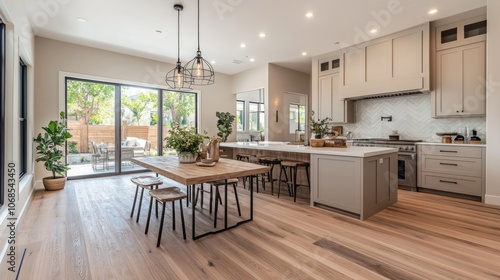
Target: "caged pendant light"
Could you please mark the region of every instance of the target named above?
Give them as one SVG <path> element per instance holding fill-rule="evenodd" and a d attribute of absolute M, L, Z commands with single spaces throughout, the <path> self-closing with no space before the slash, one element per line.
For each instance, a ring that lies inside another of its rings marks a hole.
<path fill-rule="evenodd" d="M 174 8 L 178 13 L 178 59 L 175 68 L 170 71 L 166 74 L 165 80 L 168 86 L 173 89 L 190 89 L 192 84 L 192 79 L 190 76 L 188 71 L 181 65 L 180 58 L 180 13 L 183 9 L 183 6 L 179 4 L 174 4 Z"/>
<path fill-rule="evenodd" d="M 187 71 L 187 75 L 190 75 L 193 85 L 210 85 L 214 83 L 214 70 L 211 64 L 207 60 L 203 59 L 200 49 L 200 1 L 198 0 L 198 49 L 195 58 L 190 61 L 184 66 Z"/>

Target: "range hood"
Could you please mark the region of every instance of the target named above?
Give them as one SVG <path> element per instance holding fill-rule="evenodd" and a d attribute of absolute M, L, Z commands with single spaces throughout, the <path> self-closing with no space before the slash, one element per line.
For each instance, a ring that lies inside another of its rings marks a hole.
<path fill-rule="evenodd" d="M 377 94 L 369 96 L 364 96 L 351 98 L 345 99 L 348 100 L 354 101 L 358 100 L 377 99 L 383 98 L 396 97 L 413 95 L 424 94 L 430 93 L 430 91 L 400 91 L 402 92 L 397 92 L 387 93 Z"/>

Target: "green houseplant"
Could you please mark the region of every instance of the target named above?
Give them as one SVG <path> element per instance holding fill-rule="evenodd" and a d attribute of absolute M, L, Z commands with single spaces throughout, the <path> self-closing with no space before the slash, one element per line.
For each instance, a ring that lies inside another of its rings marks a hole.
<path fill-rule="evenodd" d="M 320 119 L 315 120 L 314 117 L 315 113 L 316 112 L 312 111 L 310 119 L 311 123 L 311 132 L 315 134 L 315 139 L 321 139 L 329 130 L 328 123 L 333 119 L 326 117 L 328 118 Z"/>
<path fill-rule="evenodd" d="M 217 134 L 221 139 L 222 142 L 226 142 L 228 137 L 232 132 L 232 128 L 234 120 L 235 120 L 235 116 L 228 112 L 216 112 L 216 117 L 218 118 L 217 123 L 217 127 L 219 131 Z"/>
<path fill-rule="evenodd" d="M 67 140 L 73 136 L 69 132 L 65 122 L 66 120 L 65 112 L 60 112 L 60 121 L 50 121 L 47 127 L 42 127 L 44 134 L 41 133 L 33 140 L 38 144 L 36 148 L 37 153 L 36 162 L 44 162 L 44 166 L 48 171 L 52 172 L 52 176 L 50 177 L 43 178 L 43 183 L 46 190 L 59 190 L 64 188 L 66 180 L 63 173 L 71 168 L 61 159 L 64 157 L 64 153 L 62 149 Z"/>
<path fill-rule="evenodd" d="M 181 127 L 178 123 L 173 124 L 168 136 L 164 138 L 166 146 L 167 147 L 175 150 L 179 157 L 179 161 L 182 163 L 196 162 L 197 153 L 203 143 L 204 139 L 208 137 L 197 133 L 195 127 Z"/>

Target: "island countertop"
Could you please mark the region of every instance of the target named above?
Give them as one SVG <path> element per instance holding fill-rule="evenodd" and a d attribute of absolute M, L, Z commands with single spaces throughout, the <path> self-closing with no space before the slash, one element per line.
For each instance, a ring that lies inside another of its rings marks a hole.
<path fill-rule="evenodd" d="M 226 142 L 219 145 L 223 147 L 233 148 L 250 149 L 265 150 L 283 152 L 291 152 L 308 154 L 329 155 L 352 157 L 358 157 L 362 158 L 398 152 L 398 150 L 394 148 L 376 147 L 368 147 L 348 146 L 344 148 L 324 147 L 313 147 L 301 145 L 290 145 L 285 142 Z"/>

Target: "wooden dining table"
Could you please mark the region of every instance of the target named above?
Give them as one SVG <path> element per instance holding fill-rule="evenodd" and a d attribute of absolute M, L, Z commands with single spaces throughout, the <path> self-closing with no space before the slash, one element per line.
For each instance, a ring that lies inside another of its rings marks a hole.
<path fill-rule="evenodd" d="M 224 191 L 225 195 L 224 210 L 224 228 L 217 230 L 206 232 L 197 236 L 195 232 L 195 211 L 196 205 L 191 202 L 192 214 L 192 239 L 194 240 L 204 236 L 228 230 L 235 227 L 253 220 L 253 180 L 250 180 L 250 209 L 249 218 L 228 227 L 227 202 L 227 180 L 232 178 L 247 177 L 252 177 L 264 173 L 269 172 L 270 167 L 236 160 L 221 158 L 213 167 L 200 166 L 195 163 L 179 163 L 177 156 L 152 156 L 148 157 L 139 157 L 131 159 L 132 162 L 140 166 L 144 167 L 165 177 L 173 180 L 186 186 L 192 202 L 195 201 L 195 185 L 220 180 L 226 180 Z"/>

